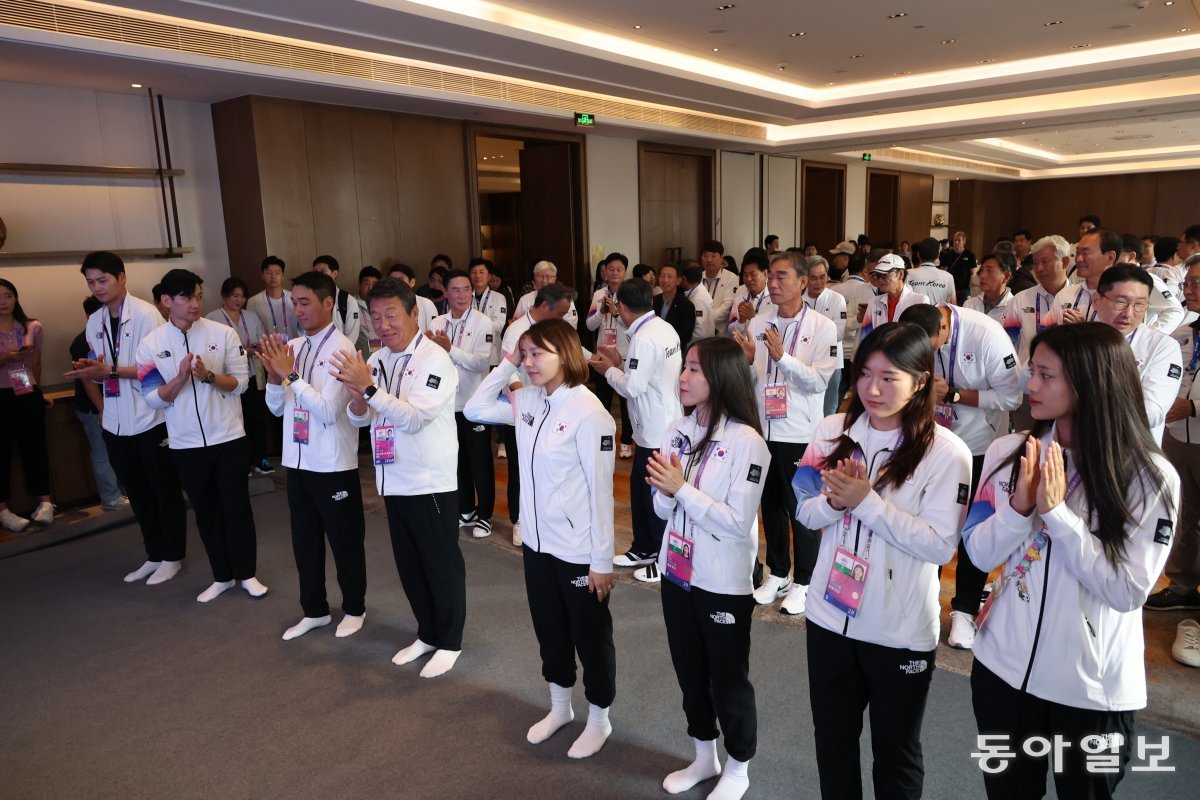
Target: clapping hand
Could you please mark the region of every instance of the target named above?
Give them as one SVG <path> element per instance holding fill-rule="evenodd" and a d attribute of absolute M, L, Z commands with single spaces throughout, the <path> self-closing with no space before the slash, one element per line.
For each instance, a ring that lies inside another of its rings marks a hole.
<path fill-rule="evenodd" d="M 857 507 L 871 492 L 872 488 L 867 478 L 865 465 L 853 459 L 842 459 L 831 469 L 822 469 L 821 474 L 824 484 L 822 491 L 833 508 L 840 511 Z"/>

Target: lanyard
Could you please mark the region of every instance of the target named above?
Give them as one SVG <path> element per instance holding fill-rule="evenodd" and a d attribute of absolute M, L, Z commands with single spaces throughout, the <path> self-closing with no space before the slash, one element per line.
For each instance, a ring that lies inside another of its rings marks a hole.
<path fill-rule="evenodd" d="M 405 369 L 420 344 L 423 334 L 418 334 L 416 341 L 412 345 L 412 350 L 398 358 L 390 376 L 381 360 L 379 364 L 381 374 L 384 379 L 383 388 L 390 394 L 397 397 L 403 381 Z M 392 380 L 399 374 L 394 387 L 391 386 Z"/>
<path fill-rule="evenodd" d="M 1139 329 L 1135 328 L 1127 337 L 1127 343 L 1129 343 L 1131 347 Z"/>
<path fill-rule="evenodd" d="M 485 311 L 490 294 L 490 288 L 485 290 L 483 295 L 475 299 L 475 308 L 482 311 Z"/>
<path fill-rule="evenodd" d="M 466 324 L 470 316 L 472 309 L 468 308 L 466 314 L 455 324 L 451 318 L 447 320 L 447 333 L 453 340 L 453 346 L 458 348 L 461 344 L 462 338 L 465 334 Z M 451 326 L 455 326 L 452 331 L 449 330 Z"/>
<path fill-rule="evenodd" d="M 117 331 L 113 330 L 111 324 L 111 316 L 106 313 L 105 318 L 102 324 L 108 337 L 112 353 L 114 370 L 118 366 L 119 348 L 120 338 Z M 121 317 L 123 313 L 123 300 L 119 307 L 117 318 L 119 327 Z"/>
<path fill-rule="evenodd" d="M 1035 294 L 1035 329 L 1037 333 L 1041 333 L 1044 329 L 1041 323 L 1041 294 Z"/>
<path fill-rule="evenodd" d="M 1195 373 L 1200 362 L 1200 331 L 1193 329 L 1193 346 L 1192 353 L 1188 368 L 1188 373 Z"/>
<path fill-rule="evenodd" d="M 307 372 L 305 376 L 305 381 L 310 384 L 313 370 L 321 352 L 326 343 L 336 328 L 336 326 L 331 326 L 311 357 L 308 363 Z M 305 347 L 310 351 L 312 350 L 311 339 L 306 336 Z M 303 363 L 303 350 L 301 356 L 297 361 Z"/>
<path fill-rule="evenodd" d="M 1077 292 L 1072 307 L 1077 310 L 1080 308 L 1082 295 L 1086 294 L 1088 299 L 1088 314 L 1090 315 L 1092 308 L 1092 297 L 1088 288 L 1085 283 Z"/>
<path fill-rule="evenodd" d="M 948 373 L 945 366 L 941 362 L 941 355 L 940 348 L 938 353 L 939 359 L 939 364 L 942 368 L 943 376 L 946 377 L 947 384 L 952 391 L 954 387 L 954 374 L 959 336 L 961 329 L 961 323 L 957 312 L 954 307 L 950 307 L 952 318 L 952 330 L 950 342 L 950 351 L 949 355 L 950 363 Z"/>
<path fill-rule="evenodd" d="M 627 332 L 627 338 L 632 342 L 633 337 L 648 320 L 652 318 L 652 314 L 643 317 L 635 323 L 635 325 Z"/>
<path fill-rule="evenodd" d="M 245 317 L 245 308 L 241 313 L 240 319 L 245 335 L 245 344 L 248 349 L 250 345 L 250 335 Z M 223 307 L 221 311 L 228 325 L 236 330 L 237 326 L 232 321 L 232 320 Z"/>
<path fill-rule="evenodd" d="M 1025 552 L 1020 563 L 1005 579 L 1016 579 L 1019 596 L 1028 603 L 1029 593 L 1026 578 L 1032 563 L 1040 559 L 1042 550 L 1048 541 L 1047 531 L 1048 527 L 1044 520 L 1041 528 Z M 1081 482 L 1081 473 L 1077 472 L 1070 480 L 1063 502 L 1070 498 Z"/>
<path fill-rule="evenodd" d="M 270 295 L 263 294 L 271 314 L 272 322 L 273 332 L 278 332 L 278 326 Z M 281 294 L 280 300 L 284 331 L 286 332 L 288 324 L 286 310 L 286 294 Z"/>
<path fill-rule="evenodd" d="M 703 282 L 708 292 L 715 297 L 715 291 L 720 283 L 720 277 L 718 274 L 718 277 L 710 279 L 706 278 Z"/>
<path fill-rule="evenodd" d="M 693 481 L 690 474 L 692 468 L 695 464 L 695 454 L 690 454 L 684 473 L 685 481 L 699 490 L 703 474 L 710 459 L 718 447 L 718 442 L 710 441 L 700 461 L 698 470 Z M 691 447 L 691 439 L 687 436 L 681 433 L 682 441 L 678 453 L 681 459 Z M 677 502 L 676 509 L 672 511 L 672 524 L 679 504 Z M 684 517 L 685 522 L 684 527 L 688 527 L 686 511 Z"/>
<path fill-rule="evenodd" d="M 839 545 L 844 549 L 852 521 L 852 511 L 847 508 L 843 515 L 841 539 Z M 863 559 L 868 561 L 873 537 L 873 529 L 869 528 L 867 541 L 862 555 Z M 865 466 L 865 456 L 861 447 L 857 447 L 851 459 Z M 904 435 L 902 430 L 897 440 L 889 452 L 896 452 L 904 442 Z M 868 473 L 868 483 L 871 480 Z"/>
<path fill-rule="evenodd" d="M 754 300 L 755 306 L 755 312 L 758 313 L 762 304 L 768 295 L 765 289 L 758 295 L 757 300 Z M 747 289 L 747 301 L 750 301 L 754 299 Z"/>
<path fill-rule="evenodd" d="M 787 350 L 787 354 L 794 356 L 794 352 L 799 336 L 800 331 L 809 307 L 803 304 L 800 317 L 793 325 L 793 333 L 791 345 Z M 768 353 L 767 369 L 766 372 L 769 376 L 777 367 Z M 777 326 L 773 323 L 767 323 L 774 327 L 778 330 Z"/>

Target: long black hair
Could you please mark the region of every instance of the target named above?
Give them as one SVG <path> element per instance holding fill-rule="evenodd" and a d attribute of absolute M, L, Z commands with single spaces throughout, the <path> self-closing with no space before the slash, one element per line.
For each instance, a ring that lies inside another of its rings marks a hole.
<path fill-rule="evenodd" d="M 880 353 L 890 361 L 894 367 L 910 375 L 918 387 L 901 413 L 903 441 L 887 460 L 876 481 L 877 485 L 898 488 L 913 474 L 932 445 L 936 434 L 933 387 L 934 354 L 929 336 L 924 329 L 910 322 L 885 323 L 872 331 L 857 347 L 851 370 L 851 395 L 843 426 L 843 432 L 824 464 L 832 465 L 843 459 L 852 459 L 859 445 L 846 433 L 866 410 L 858 394 L 857 383 L 866 362 L 876 353 Z"/>
<path fill-rule="evenodd" d="M 19 294 L 14 284 L 9 281 L 4 279 L 0 279 L 0 287 L 9 290 L 14 296 L 14 306 L 13 315 L 15 320 L 27 328 L 28 324 L 31 320 L 24 311 L 21 306 L 19 300 Z"/>
<path fill-rule="evenodd" d="M 701 370 L 709 387 L 707 430 L 701 440 L 683 454 L 690 456 L 705 453 L 712 440 L 713 433 L 720 421 L 731 420 L 739 422 L 762 434 L 753 383 L 747 370 L 745 353 L 737 343 L 731 339 L 720 337 L 706 337 L 692 342 L 686 352 L 696 352 Z M 694 407 L 688 407 L 684 410 L 689 414 L 694 413 Z"/>
<path fill-rule="evenodd" d="M 1091 322 L 1054 326 L 1036 335 L 1030 346 L 1031 359 L 1040 345 L 1049 348 L 1062 362 L 1063 375 L 1075 395 L 1071 429 L 1071 449 L 1089 509 L 1089 528 L 1102 544 L 1107 559 L 1114 565 L 1124 556 L 1128 539 L 1125 526 L 1135 522 L 1129 489 L 1139 483 L 1142 497 L 1150 497 L 1163 482 L 1163 474 L 1151 457 L 1162 454 L 1150 432 L 1141 383 L 1133 353 L 1122 335 L 1107 323 Z M 999 468 L 1010 467 L 1010 482 L 1015 483 L 1028 437 L 1041 438 L 1051 427 L 1054 420 L 1039 420 L 1028 435 Z"/>

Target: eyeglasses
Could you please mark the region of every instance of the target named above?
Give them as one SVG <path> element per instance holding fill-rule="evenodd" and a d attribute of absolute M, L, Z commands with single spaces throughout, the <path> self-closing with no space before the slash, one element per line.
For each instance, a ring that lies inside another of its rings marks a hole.
<path fill-rule="evenodd" d="M 1183 280 L 1181 285 L 1186 288 L 1200 288 L 1200 278 L 1190 278 Z"/>
<path fill-rule="evenodd" d="M 1130 308 L 1139 313 L 1146 311 L 1149 307 L 1149 300 L 1143 300 L 1133 301 L 1123 298 L 1111 299 L 1105 298 L 1110 303 L 1114 310 L 1120 312 Z"/>

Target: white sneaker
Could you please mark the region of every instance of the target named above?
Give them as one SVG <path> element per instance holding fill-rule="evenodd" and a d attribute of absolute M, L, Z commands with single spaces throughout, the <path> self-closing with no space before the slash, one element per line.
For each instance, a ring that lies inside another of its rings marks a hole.
<path fill-rule="evenodd" d="M 521 527 L 519 522 L 513 524 L 512 540 L 513 546 L 520 547 L 522 544 L 521 531 Z"/>
<path fill-rule="evenodd" d="M 39 504 L 34 512 L 31 516 L 32 521 L 47 526 L 53 523 L 56 507 L 49 502 L 44 501 Z"/>
<path fill-rule="evenodd" d="M 475 538 L 485 538 L 491 535 L 491 526 L 489 521 L 480 519 L 475 521 L 473 524 L 472 535 Z"/>
<path fill-rule="evenodd" d="M 1193 667 L 1200 667 L 1200 623 L 1192 619 L 1186 619 L 1177 625 L 1177 634 L 1172 649 L 1172 655 L 1179 663 Z"/>
<path fill-rule="evenodd" d="M 627 553 L 614 557 L 613 562 L 615 566 L 622 567 L 637 567 L 649 564 L 657 560 L 658 553 L 643 554 L 630 550 Z"/>
<path fill-rule="evenodd" d="M 791 577 L 770 575 L 765 579 L 760 587 L 754 591 L 753 596 L 757 605 L 767 605 L 788 593 L 792 586 Z"/>
<path fill-rule="evenodd" d="M 951 629 L 948 639 L 949 646 L 955 649 L 964 650 L 972 650 L 977 630 L 975 618 L 968 613 L 957 611 L 951 611 Z"/>
<path fill-rule="evenodd" d="M 619 448 L 619 458 L 625 460 L 629 459 L 633 457 L 633 449 L 631 445 L 625 444 L 621 444 Z"/>
<path fill-rule="evenodd" d="M 661 575 L 656 562 L 652 562 L 644 567 L 637 569 L 634 573 L 634 577 L 637 581 L 645 583 L 661 583 Z"/>
<path fill-rule="evenodd" d="M 120 510 L 128 507 L 129 503 L 128 498 L 124 496 L 118 498 L 111 501 L 103 502 L 101 506 L 104 511 L 111 511 Z"/>
<path fill-rule="evenodd" d="M 477 518 L 475 512 L 471 512 L 467 513 L 460 513 L 459 524 L 459 528 L 468 528 L 474 526 Z"/>
<path fill-rule="evenodd" d="M 29 524 L 30 520 L 20 517 L 7 508 L 0 512 L 0 524 L 6 529 L 15 532 L 21 532 Z"/>
<path fill-rule="evenodd" d="M 804 614 L 806 610 L 806 602 L 809 587 L 806 585 L 794 584 L 788 592 L 780 608 L 780 612 L 787 615 L 799 616 Z"/>

